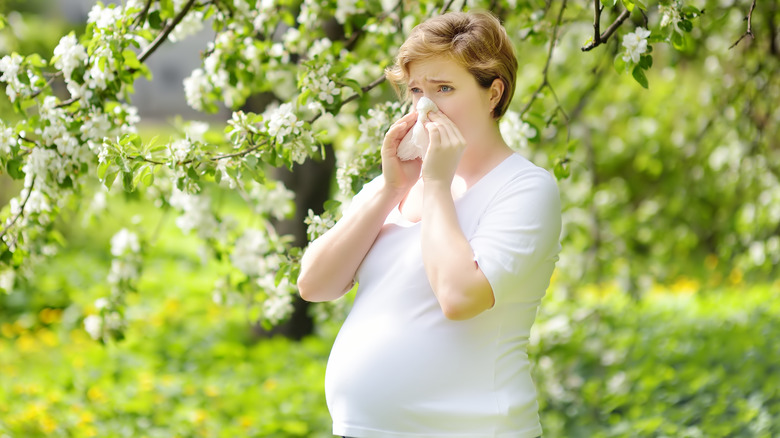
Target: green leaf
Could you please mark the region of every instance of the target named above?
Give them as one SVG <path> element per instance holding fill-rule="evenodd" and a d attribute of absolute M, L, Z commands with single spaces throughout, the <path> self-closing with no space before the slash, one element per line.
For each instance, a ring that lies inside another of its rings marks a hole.
<path fill-rule="evenodd" d="M 679 23 L 679 27 L 683 29 L 683 30 L 687 32 L 691 32 L 693 28 L 693 25 L 691 21 L 685 20 L 681 20 Z"/>
<path fill-rule="evenodd" d="M 626 9 L 630 12 L 632 12 L 634 8 L 634 2 L 631 0 L 621 0 Z"/>
<path fill-rule="evenodd" d="M 133 176 L 134 176 L 132 172 L 122 172 L 122 177 L 123 189 L 127 192 L 132 192 L 134 187 L 133 184 Z"/>
<path fill-rule="evenodd" d="M 26 57 L 26 62 L 35 67 L 41 68 L 46 66 L 46 61 L 42 59 L 40 55 L 36 53 L 33 54 Z"/>
<path fill-rule="evenodd" d="M 141 171 L 141 175 L 140 179 L 143 184 L 147 187 L 149 187 L 153 184 L 154 180 L 154 175 L 153 170 L 151 166 L 147 166 Z"/>
<path fill-rule="evenodd" d="M 697 8 L 693 6 L 687 5 L 681 9 L 681 13 L 685 15 L 688 15 L 691 19 L 695 16 L 701 15 L 701 11 Z"/>
<path fill-rule="evenodd" d="M 648 55 L 642 55 L 640 58 L 639 66 L 644 69 L 646 70 L 652 67 L 653 59 L 652 61 L 652 56 Z"/>
<path fill-rule="evenodd" d="M 554 168 L 554 174 L 557 180 L 561 180 L 566 178 L 570 176 L 570 168 L 568 164 L 568 159 L 557 159 Z"/>
<path fill-rule="evenodd" d="M 677 32 L 673 32 L 671 38 L 673 47 L 678 50 L 680 50 L 684 49 L 685 45 L 684 39 L 683 35 Z"/>
<path fill-rule="evenodd" d="M 140 69 L 142 65 L 138 60 L 136 53 L 131 50 L 127 49 L 122 52 L 122 56 L 124 60 L 125 66 L 135 69 Z"/>
<path fill-rule="evenodd" d="M 112 169 L 110 171 L 106 173 L 105 178 L 103 181 L 103 185 L 109 190 L 112 186 L 118 174 L 118 170 Z"/>
<path fill-rule="evenodd" d="M 171 19 L 175 17 L 174 5 L 173 0 L 159 0 L 160 4 L 161 18 L 166 19 Z"/>
<path fill-rule="evenodd" d="M 16 159 L 9 160 L 6 166 L 8 174 L 14 179 L 17 180 L 24 179 L 25 175 L 22 171 L 22 168 L 24 164 L 21 159 L 16 158 Z"/>
<path fill-rule="evenodd" d="M 97 175 L 100 180 L 103 180 L 105 176 L 108 169 L 109 169 L 110 165 L 109 161 L 105 161 L 101 163 L 100 163 L 97 168 Z"/>
<path fill-rule="evenodd" d="M 632 75 L 634 78 L 643 88 L 648 89 L 648 81 L 643 69 L 639 66 L 635 66 L 632 72 Z"/>

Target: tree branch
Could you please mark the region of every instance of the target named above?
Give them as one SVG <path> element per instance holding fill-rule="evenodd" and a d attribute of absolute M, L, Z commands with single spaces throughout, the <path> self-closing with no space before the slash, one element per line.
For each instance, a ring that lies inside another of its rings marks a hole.
<path fill-rule="evenodd" d="M 566 8 L 567 0 L 563 0 L 561 8 L 558 15 L 556 23 L 554 27 L 546 62 L 542 74 L 542 81 L 538 87 L 531 96 L 529 101 L 520 112 L 520 117 L 522 117 L 530 108 L 544 87 L 549 85 L 548 74 L 549 67 L 557 38 L 557 31 L 562 19 L 563 12 Z"/>
<path fill-rule="evenodd" d="M 601 44 L 600 27 L 600 17 L 603 10 L 603 6 L 601 4 L 600 0 L 594 0 L 594 16 L 595 14 L 594 21 L 594 38 L 593 42 L 597 45 Z"/>
<path fill-rule="evenodd" d="M 582 52 L 589 51 L 602 44 L 606 43 L 610 36 L 615 32 L 618 27 L 630 17 L 631 12 L 626 9 L 620 14 L 617 18 L 598 38 L 586 45 L 581 48 Z"/>
<path fill-rule="evenodd" d="M 144 51 L 138 59 L 142 63 L 161 45 L 172 31 L 178 25 L 197 0 L 189 0 L 172 22 L 168 24 L 152 43 Z"/>
<path fill-rule="evenodd" d="M 7 232 L 22 215 L 25 207 L 30 197 L 34 187 L 36 177 L 33 177 L 33 179 L 26 196 L 20 207 L 19 211 L 13 218 L 3 229 L 0 233 L 0 242 L 3 242 L 2 238 L 4 237 Z M 11 246 L 6 244 L 9 248 Z"/>
<path fill-rule="evenodd" d="M 153 1 L 154 0 L 147 0 L 147 1 L 144 7 L 140 13 L 139 13 L 134 21 L 134 24 L 137 25 L 143 22 L 144 21 Z"/>
<path fill-rule="evenodd" d="M 748 15 L 743 19 L 747 21 L 747 28 L 746 32 L 742 35 L 740 37 L 733 45 L 729 47 L 729 50 L 733 48 L 739 44 L 745 37 L 749 35 L 753 39 L 755 38 L 752 29 L 752 15 L 756 5 L 756 0 L 753 0 L 750 7 Z"/>
<path fill-rule="evenodd" d="M 443 5 L 440 11 L 440 14 L 444 14 L 451 6 L 454 1 L 455 0 L 450 0 L 445 4 Z"/>

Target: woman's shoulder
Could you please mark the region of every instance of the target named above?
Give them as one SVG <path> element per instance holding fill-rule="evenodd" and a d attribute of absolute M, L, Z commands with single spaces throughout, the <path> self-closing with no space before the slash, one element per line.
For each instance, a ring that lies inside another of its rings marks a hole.
<path fill-rule="evenodd" d="M 544 186 L 557 189 L 557 181 L 551 172 L 535 164 L 517 152 L 513 152 L 500 166 L 504 167 L 503 172 L 508 185 L 511 186 L 535 185 Z"/>

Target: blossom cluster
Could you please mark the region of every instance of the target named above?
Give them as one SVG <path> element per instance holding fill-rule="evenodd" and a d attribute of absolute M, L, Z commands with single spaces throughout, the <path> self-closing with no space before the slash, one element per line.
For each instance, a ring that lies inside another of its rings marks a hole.
<path fill-rule="evenodd" d="M 529 139 L 536 137 L 537 133 L 536 129 L 526 122 L 522 120 L 519 113 L 510 110 L 506 112 L 499 123 L 501 133 L 508 145 L 514 149 L 526 149 L 529 143 Z"/>
<path fill-rule="evenodd" d="M 627 34 L 623 36 L 622 44 L 625 49 L 625 51 L 622 57 L 623 61 L 628 62 L 630 61 L 636 64 L 639 63 L 641 55 L 647 51 L 648 43 L 647 39 L 650 35 L 650 31 L 641 27 L 637 27 L 635 31 Z"/>
<path fill-rule="evenodd" d="M 666 27 L 672 24 L 672 31 L 678 33 L 682 34 L 683 32 L 679 25 L 683 18 L 680 13 L 680 10 L 683 3 L 678 0 L 672 0 L 669 4 L 659 3 L 659 12 L 662 18 L 661 17 L 660 27 Z"/>

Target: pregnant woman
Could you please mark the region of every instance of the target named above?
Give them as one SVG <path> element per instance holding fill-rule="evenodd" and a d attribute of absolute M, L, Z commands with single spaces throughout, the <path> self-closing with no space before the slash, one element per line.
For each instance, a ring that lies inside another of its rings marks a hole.
<path fill-rule="evenodd" d="M 511 44 L 500 22 L 489 13 L 450 13 L 430 19 L 414 28 L 386 74 L 416 105 L 424 96 L 435 104 L 419 122 L 416 110 L 392 124 L 382 144 L 382 175 L 367 184 L 354 198 L 341 220 L 306 249 L 298 282 L 301 297 L 310 301 L 336 300 L 358 283 L 354 304 L 337 337 L 328 362 L 325 387 L 335 435 L 360 438 L 409 437 L 478 437 L 535 438 L 542 434 L 535 388 L 526 349 L 532 324 L 549 283 L 560 248 L 561 211 L 557 186 L 550 174 L 511 150 L 500 134 L 498 123 L 514 95 L 517 61 Z M 428 138 L 421 157 L 398 156 L 399 145 L 416 123 L 422 123 Z"/>

